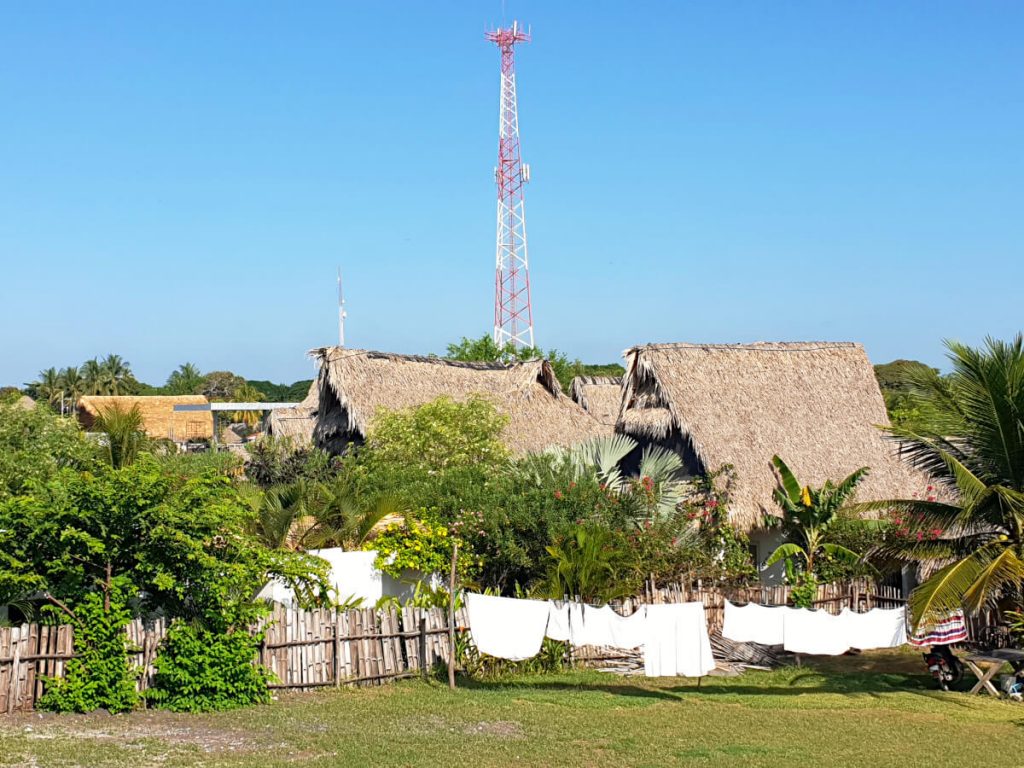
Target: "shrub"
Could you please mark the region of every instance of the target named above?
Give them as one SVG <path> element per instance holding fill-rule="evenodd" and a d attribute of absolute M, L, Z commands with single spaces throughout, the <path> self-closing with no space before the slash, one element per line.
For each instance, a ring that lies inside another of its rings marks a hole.
<path fill-rule="evenodd" d="M 112 594 L 109 608 L 105 609 L 103 597 L 98 593 L 88 593 L 78 605 L 74 621 L 76 657 L 67 662 L 66 674 L 63 679 L 47 679 L 45 692 L 38 702 L 39 708 L 57 712 L 72 712 L 83 713 L 103 708 L 113 713 L 125 712 L 137 707 L 142 701 L 134 685 L 139 671 L 128 663 L 127 635 L 124 628 L 132 620 L 122 593 L 116 589 Z"/>
<path fill-rule="evenodd" d="M 145 696 L 159 708 L 182 712 L 220 711 L 249 705 L 269 703 L 268 673 L 254 663 L 261 637 L 251 635 L 243 628 L 232 631 L 215 632 L 181 621 L 176 621 L 170 627 L 154 664 L 156 671 L 153 685 Z"/>

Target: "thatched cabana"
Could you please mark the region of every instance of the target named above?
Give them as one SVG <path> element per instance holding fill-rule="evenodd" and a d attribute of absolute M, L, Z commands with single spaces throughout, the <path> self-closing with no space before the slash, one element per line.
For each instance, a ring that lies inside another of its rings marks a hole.
<path fill-rule="evenodd" d="M 295 447 L 307 447 L 311 445 L 319 407 L 319 389 L 316 380 L 311 385 L 307 395 L 301 403 L 292 408 L 270 410 L 267 420 L 267 433 L 276 437 L 289 439 Z"/>
<path fill-rule="evenodd" d="M 80 397 L 78 404 L 78 418 L 84 429 L 90 429 L 101 412 L 118 407 L 128 412 L 136 406 L 142 414 L 144 431 L 150 437 L 182 443 L 197 440 L 210 440 L 213 436 L 213 417 L 211 411 L 174 411 L 174 405 L 207 405 L 210 401 L 203 395 L 153 396 L 89 396 Z"/>
<path fill-rule="evenodd" d="M 517 454 L 541 451 L 552 445 L 568 446 L 610 432 L 563 393 L 549 363 L 541 359 L 507 365 L 499 364 L 456 362 L 443 359 L 330 347 L 315 350 L 311 353 L 321 365 L 316 384 L 319 390 L 319 416 L 314 434 L 315 442 L 333 453 L 342 452 L 350 443 L 361 443 L 379 409 L 399 410 L 415 407 L 447 395 L 457 401 L 479 395 L 493 402 L 498 411 L 510 418 L 502 436 L 507 446 Z"/>
<path fill-rule="evenodd" d="M 619 376 L 575 376 L 571 382 L 569 391 L 570 397 L 600 423 L 614 428 L 619 412 L 621 404 L 623 377 Z"/>
<path fill-rule="evenodd" d="M 895 446 L 878 427 L 889 423 L 882 395 L 863 347 L 854 343 L 759 343 L 730 345 L 668 344 L 637 346 L 626 351 L 627 372 L 617 429 L 641 440 L 669 446 L 681 453 L 691 471 L 705 473 L 730 463 L 735 470 L 731 510 L 733 522 L 748 530 L 758 526 L 765 513 L 776 514 L 772 493 L 776 483 L 770 458 L 778 453 L 802 482 L 818 486 L 829 478 L 837 482 L 862 465 L 871 467 L 857 494 L 858 501 L 908 497 L 924 493 L 928 480 L 899 460 Z"/>

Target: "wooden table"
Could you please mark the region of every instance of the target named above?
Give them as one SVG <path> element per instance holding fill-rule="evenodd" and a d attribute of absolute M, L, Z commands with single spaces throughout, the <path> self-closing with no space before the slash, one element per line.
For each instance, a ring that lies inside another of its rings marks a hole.
<path fill-rule="evenodd" d="M 1015 674 L 1019 673 L 1024 667 L 1024 651 L 1009 649 L 997 649 L 983 653 L 971 654 L 965 658 L 966 664 L 979 680 L 970 691 L 971 695 L 980 693 L 983 689 L 993 696 L 1000 697 L 1000 691 L 993 685 L 992 680 L 1002 669 L 1007 662 L 1011 665 Z"/>

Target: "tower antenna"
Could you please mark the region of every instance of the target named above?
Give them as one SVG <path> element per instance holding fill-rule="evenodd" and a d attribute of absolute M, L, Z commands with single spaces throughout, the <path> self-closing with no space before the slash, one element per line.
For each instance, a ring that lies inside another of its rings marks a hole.
<path fill-rule="evenodd" d="M 514 55 L 514 44 L 531 41 L 531 34 L 513 20 L 512 26 L 485 33 L 486 39 L 498 46 L 501 58 L 501 88 L 499 104 L 499 139 L 498 162 L 495 172 L 497 191 L 496 277 L 495 286 L 494 340 L 500 349 L 510 344 L 517 348 L 534 347 L 534 334 L 531 303 L 523 188 L 530 175 L 529 165 L 521 162 Z"/>
<path fill-rule="evenodd" d="M 343 293 L 341 269 L 338 266 L 337 278 L 338 300 L 338 319 L 339 347 L 345 347 L 345 321 L 347 314 L 345 308 L 345 302 Z"/>

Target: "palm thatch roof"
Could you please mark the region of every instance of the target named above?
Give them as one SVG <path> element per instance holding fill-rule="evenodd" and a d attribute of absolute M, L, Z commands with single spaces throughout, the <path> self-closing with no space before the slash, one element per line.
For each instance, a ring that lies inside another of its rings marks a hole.
<path fill-rule="evenodd" d="M 571 381 L 569 392 L 571 398 L 601 423 L 613 427 L 616 423 L 621 404 L 623 377 L 619 376 L 577 376 Z"/>
<path fill-rule="evenodd" d="M 176 442 L 185 442 L 193 440 L 210 440 L 213 436 L 213 417 L 211 411 L 174 411 L 174 405 L 205 405 L 210 401 L 202 395 L 151 396 L 89 396 L 80 397 L 78 404 L 78 418 L 84 429 L 91 429 L 97 416 L 108 409 L 119 407 L 126 411 L 137 407 L 142 414 L 144 431 L 152 438 L 169 439 Z"/>
<path fill-rule="evenodd" d="M 27 395 L 22 395 L 15 401 L 15 405 L 22 410 L 30 411 L 36 409 L 36 401 Z"/>
<path fill-rule="evenodd" d="M 296 447 L 306 447 L 312 444 L 314 428 L 316 424 L 319 406 L 319 385 L 314 380 L 303 402 L 292 408 L 271 410 L 267 420 L 267 433 L 277 437 L 290 439 Z"/>
<path fill-rule="evenodd" d="M 884 402 L 870 363 L 862 346 L 854 343 L 763 343 L 728 345 L 670 344 L 637 346 L 626 351 L 627 375 L 617 429 L 640 438 L 683 446 L 704 473 L 730 463 L 735 469 L 731 509 L 734 522 L 747 529 L 758 526 L 764 513 L 777 513 L 771 494 L 776 482 L 770 458 L 780 454 L 803 484 L 819 485 L 829 478 L 837 482 L 862 465 L 871 469 L 858 491 L 857 501 L 903 498 L 925 491 L 928 480 L 899 460 L 896 445 L 878 428 L 889 424 Z"/>
<path fill-rule="evenodd" d="M 337 452 L 350 442 L 361 442 L 379 409 L 400 410 L 422 405 L 445 395 L 459 402 L 477 394 L 489 400 L 510 420 L 503 432 L 503 441 L 515 453 L 537 452 L 553 445 L 567 446 L 610 432 L 564 394 L 549 363 L 543 359 L 507 364 L 459 362 L 437 358 L 394 354 L 334 347 L 316 349 L 310 353 L 320 362 L 320 373 L 315 384 L 319 390 L 319 416 L 314 436 L 318 445 Z"/>

